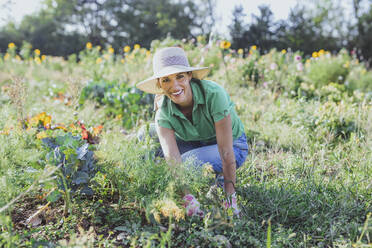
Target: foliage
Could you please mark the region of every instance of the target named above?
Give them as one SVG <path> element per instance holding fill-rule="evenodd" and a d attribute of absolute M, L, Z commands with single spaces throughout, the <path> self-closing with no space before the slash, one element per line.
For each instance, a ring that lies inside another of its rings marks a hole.
<path fill-rule="evenodd" d="M 112 115 L 122 119 L 124 127 L 129 128 L 133 127 L 138 119 L 142 117 L 147 117 L 146 112 L 152 107 L 150 107 L 153 102 L 153 98 L 150 94 L 142 97 L 143 93 L 136 88 L 127 86 L 125 83 L 119 83 L 115 81 L 109 82 L 103 80 L 99 81 L 90 81 L 82 91 L 79 103 L 83 105 L 86 100 L 90 99 L 97 102 L 97 106 L 107 105 L 106 111 L 107 115 Z"/>
<path fill-rule="evenodd" d="M 309 59 L 302 51 L 274 50 L 263 54 L 263 48 L 252 45 L 240 52 L 228 41 L 217 38 L 209 43 L 207 36 L 189 40 L 168 39 L 153 41 L 151 51 L 139 45 L 115 52 L 114 46 L 100 47 L 87 42 L 84 50 L 66 60 L 50 56 L 42 59 L 42 51 L 36 51 L 26 45 L 18 51 L 19 43 L 8 44 L 7 55 L 0 55 L 0 245 L 11 247 L 45 246 L 150 247 L 184 246 L 191 247 L 328 247 L 366 246 L 370 240 L 371 220 L 368 214 L 372 211 L 370 189 L 372 148 L 370 73 L 365 64 L 352 55 L 331 53 L 322 49 L 313 51 Z M 133 85 L 151 75 L 151 54 L 162 46 L 182 45 L 186 51 L 193 66 L 207 66 L 213 69 L 207 78 L 216 81 L 227 90 L 244 125 L 249 142 L 250 152 L 244 165 L 237 170 L 236 188 L 241 215 L 238 220 L 221 206 L 225 197 L 223 191 L 215 186 L 215 173 L 206 166 L 200 169 L 190 166 L 192 161 L 171 168 L 164 159 L 157 157 L 159 144 L 152 131 L 152 97 L 136 91 Z M 184 216 L 182 196 L 186 189 L 198 199 L 205 214 L 202 218 Z M 26 220 L 36 213 L 39 222 L 26 224 Z M 138 140 L 137 129 L 145 130 Z M 14 75 L 19 75 L 20 82 L 15 82 Z"/>

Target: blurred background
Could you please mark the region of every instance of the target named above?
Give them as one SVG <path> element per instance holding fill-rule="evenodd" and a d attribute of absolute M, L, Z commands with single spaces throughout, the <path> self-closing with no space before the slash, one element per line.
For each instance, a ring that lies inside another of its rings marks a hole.
<path fill-rule="evenodd" d="M 252 44 L 260 48 L 260 52 L 264 53 L 274 48 L 279 49 L 301 50 L 305 56 L 311 56 L 311 52 L 323 49 L 335 53 L 345 47 L 350 53 L 366 63 L 370 68 L 372 56 L 372 0 L 320 0 L 304 1 L 288 0 L 284 1 L 204 0 L 35 0 L 31 1 L 21 0 L 0 0 L 0 53 L 5 53 L 11 41 L 19 48 L 25 42 L 30 43 L 33 48 L 42 50 L 44 54 L 64 57 L 83 50 L 87 42 L 105 47 L 110 44 L 116 51 L 127 45 L 141 44 L 142 47 L 150 48 L 153 40 L 165 38 L 169 36 L 176 39 L 195 39 L 201 35 L 215 39 L 230 39 L 232 49 L 248 49 Z"/>

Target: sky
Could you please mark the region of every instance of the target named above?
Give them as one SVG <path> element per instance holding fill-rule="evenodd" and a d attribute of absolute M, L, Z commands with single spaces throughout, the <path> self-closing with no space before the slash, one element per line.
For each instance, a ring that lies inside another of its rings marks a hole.
<path fill-rule="evenodd" d="M 218 32 L 222 34 L 228 34 L 228 30 L 227 26 L 231 23 L 232 17 L 232 13 L 234 6 L 239 5 L 243 6 L 246 16 L 246 20 L 248 23 L 251 19 L 252 14 L 259 14 L 258 6 L 265 4 L 269 6 L 273 13 L 275 20 L 283 19 L 287 19 L 290 9 L 295 6 L 295 5 L 298 0 L 216 0 L 217 4 L 216 11 L 218 16 L 220 17 L 216 26 L 218 27 Z M 12 20 L 19 23 L 24 15 L 31 14 L 40 9 L 42 0 L 0 0 L 0 27 L 10 20 Z"/>

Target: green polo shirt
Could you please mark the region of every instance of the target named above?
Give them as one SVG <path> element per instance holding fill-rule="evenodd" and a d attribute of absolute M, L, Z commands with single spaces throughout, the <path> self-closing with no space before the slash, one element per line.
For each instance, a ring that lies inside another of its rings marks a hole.
<path fill-rule="evenodd" d="M 234 105 L 230 98 L 230 97 L 223 87 L 212 81 L 202 79 L 200 84 L 192 80 L 190 82 L 193 94 L 193 98 L 194 104 L 192 112 L 192 122 L 188 120 L 178 108 L 175 103 L 171 101 L 168 97 L 164 96 L 159 105 L 161 107 L 156 111 L 155 121 L 159 126 L 171 129 L 175 131 L 175 135 L 182 140 L 187 141 L 193 141 L 216 142 L 216 136 L 215 123 L 221 120 L 225 117 L 230 114 L 232 126 L 233 139 L 239 138 L 244 133 L 244 127 L 235 110 Z"/>

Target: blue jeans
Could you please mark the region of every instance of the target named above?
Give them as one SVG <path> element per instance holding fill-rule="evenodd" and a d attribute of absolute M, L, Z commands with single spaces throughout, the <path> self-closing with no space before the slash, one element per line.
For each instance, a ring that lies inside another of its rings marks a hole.
<path fill-rule="evenodd" d="M 206 163 L 210 163 L 216 173 L 222 173 L 222 161 L 218 150 L 218 146 L 216 142 L 210 143 L 195 141 L 187 142 L 176 138 L 177 145 L 181 154 L 182 161 L 184 162 L 189 159 L 194 159 L 194 164 L 197 166 L 201 166 Z M 233 149 L 235 157 L 236 163 L 236 168 L 239 168 L 244 162 L 248 154 L 249 148 L 247 142 L 245 132 L 238 138 L 233 141 Z"/>

